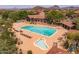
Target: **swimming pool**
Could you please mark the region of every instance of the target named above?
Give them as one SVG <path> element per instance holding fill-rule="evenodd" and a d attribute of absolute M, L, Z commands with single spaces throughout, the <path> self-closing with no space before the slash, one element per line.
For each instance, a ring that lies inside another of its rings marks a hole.
<path fill-rule="evenodd" d="M 49 36 L 53 35 L 56 31 L 56 29 L 47 27 L 37 26 L 23 26 L 25 27 L 21 27 L 21 29 L 27 30 L 37 33 L 47 36 Z"/>
<path fill-rule="evenodd" d="M 41 49 L 45 50 L 49 48 L 48 47 L 44 40 L 42 39 L 37 40 L 35 41 L 35 45 Z"/>

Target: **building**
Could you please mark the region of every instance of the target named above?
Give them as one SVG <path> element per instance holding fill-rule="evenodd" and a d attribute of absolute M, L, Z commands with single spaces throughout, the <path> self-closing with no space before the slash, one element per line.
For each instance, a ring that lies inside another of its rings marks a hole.
<path fill-rule="evenodd" d="M 68 51 L 64 49 L 58 48 L 58 44 L 55 42 L 54 41 L 52 48 L 46 53 L 49 54 L 68 54 Z"/>
<path fill-rule="evenodd" d="M 72 33 L 70 32 L 75 33 L 79 33 L 79 30 L 70 30 L 67 32 Z"/>
<path fill-rule="evenodd" d="M 73 29 L 75 25 L 74 24 L 72 21 L 66 20 L 62 20 L 61 23 L 62 26 L 67 29 Z"/>
<path fill-rule="evenodd" d="M 47 53 L 48 54 L 68 54 L 68 51 L 66 51 L 56 47 L 52 47 Z"/>
<path fill-rule="evenodd" d="M 28 15 L 28 20 L 26 21 L 38 22 L 46 22 L 45 18 L 45 14 L 42 10 L 41 12 L 38 13 L 40 14 L 34 15 Z"/>

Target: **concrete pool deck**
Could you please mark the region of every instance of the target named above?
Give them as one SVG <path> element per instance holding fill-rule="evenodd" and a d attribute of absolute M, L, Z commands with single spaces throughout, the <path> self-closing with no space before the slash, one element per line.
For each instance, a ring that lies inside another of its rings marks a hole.
<path fill-rule="evenodd" d="M 20 32 L 18 32 L 14 31 L 15 34 L 17 38 L 21 40 L 22 42 L 23 40 L 23 44 L 16 46 L 20 49 L 22 49 L 23 53 L 27 53 L 28 50 L 30 50 L 34 53 L 32 54 L 45 54 L 52 48 L 53 42 L 58 42 L 58 38 L 63 37 L 61 36 L 67 32 L 67 30 L 62 27 L 58 26 L 54 26 L 44 25 L 40 24 L 42 25 L 36 24 L 29 24 L 29 22 L 22 22 L 18 23 L 13 23 L 13 28 L 17 30 L 20 30 L 21 27 L 26 26 L 32 25 L 33 26 L 42 26 L 46 27 L 44 26 L 54 28 L 57 30 L 57 33 L 54 33 L 56 34 L 50 37 L 43 36 L 36 33 L 34 33 L 24 30 L 22 30 L 22 33 L 27 35 L 31 37 L 31 38 L 26 37 L 20 34 Z M 42 39 L 43 37 L 45 41 L 46 39 L 46 42 L 49 48 L 47 50 L 43 50 L 35 46 L 34 43 L 37 39 Z M 61 48 L 60 45 L 59 48 Z"/>

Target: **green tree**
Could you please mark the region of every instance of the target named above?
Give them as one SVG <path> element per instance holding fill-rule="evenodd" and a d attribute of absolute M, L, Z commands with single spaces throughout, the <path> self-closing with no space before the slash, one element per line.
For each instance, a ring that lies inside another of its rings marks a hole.
<path fill-rule="evenodd" d="M 52 10 L 54 11 L 49 11 L 47 14 L 47 18 L 48 20 L 53 22 L 54 23 L 59 23 L 62 18 L 64 17 L 61 11 L 57 10 Z"/>
<path fill-rule="evenodd" d="M 19 20 L 18 13 L 19 12 L 14 11 L 9 14 L 9 18 L 15 22 L 15 21 Z"/>
<path fill-rule="evenodd" d="M 78 48 L 79 50 L 79 32 L 72 32 L 67 34 L 67 39 L 65 43 L 64 42 L 64 47 L 70 51 L 70 52 L 74 51 L 75 52 Z"/>
<path fill-rule="evenodd" d="M 9 18 L 8 17 L 9 11 L 4 11 L 2 14 L 2 18 L 5 19 Z"/>
<path fill-rule="evenodd" d="M 73 18 L 74 13 L 75 14 L 74 10 L 67 10 L 66 12 L 66 16 L 69 18 Z"/>
<path fill-rule="evenodd" d="M 28 11 L 28 13 L 27 11 L 28 15 L 34 15 L 36 14 L 32 11 Z"/>
<path fill-rule="evenodd" d="M 79 18 L 75 18 L 74 21 L 76 29 L 78 29 L 79 31 Z"/>
<path fill-rule="evenodd" d="M 0 20 L 0 29 L 2 29 L 0 32 L 1 36 L 0 34 L 0 53 L 17 53 L 16 44 L 16 39 L 13 32 L 11 30 L 12 26 L 11 22 L 7 20 L 7 21 L 2 20 L 1 22 Z"/>
<path fill-rule="evenodd" d="M 9 14 L 9 18 L 13 19 L 15 21 L 20 20 L 27 17 L 28 15 L 27 11 L 23 10 L 18 10 L 20 11 L 14 11 Z"/>
<path fill-rule="evenodd" d="M 28 15 L 27 11 L 23 10 L 19 11 L 18 10 L 18 15 L 17 15 L 19 18 L 20 19 L 26 18 Z"/>

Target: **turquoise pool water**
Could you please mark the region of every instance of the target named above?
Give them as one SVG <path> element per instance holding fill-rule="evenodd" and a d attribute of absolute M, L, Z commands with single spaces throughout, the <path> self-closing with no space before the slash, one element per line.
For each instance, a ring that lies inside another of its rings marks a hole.
<path fill-rule="evenodd" d="M 35 43 L 37 47 L 38 46 L 40 48 L 44 49 L 48 49 L 47 45 L 45 44 L 44 40 L 40 39 L 41 40 L 37 40 Z"/>
<path fill-rule="evenodd" d="M 25 26 L 21 28 L 27 30 L 28 30 L 33 32 L 41 34 L 46 36 L 50 36 L 56 32 L 56 29 L 52 28 L 45 27 L 37 26 Z"/>

